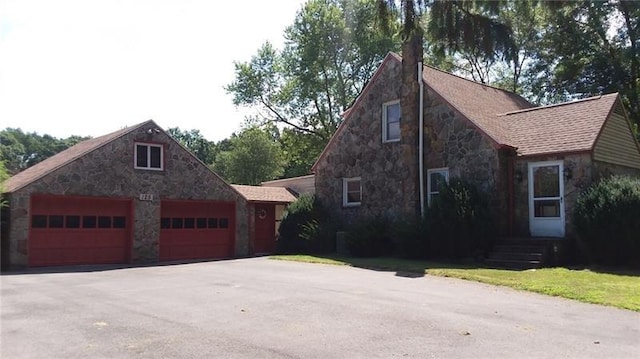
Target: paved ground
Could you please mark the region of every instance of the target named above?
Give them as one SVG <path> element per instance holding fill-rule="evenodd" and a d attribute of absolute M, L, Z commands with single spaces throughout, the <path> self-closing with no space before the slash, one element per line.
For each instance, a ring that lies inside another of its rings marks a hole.
<path fill-rule="evenodd" d="M 346 267 L 275 261 L 263 258 L 165 266 L 116 269 L 101 267 L 81 272 L 9 274 L 1 277 L 1 358 L 12 358 L 505 358 L 521 357 L 542 358 L 640 358 L 640 314 L 453 279 L 433 277 L 407 277 L 391 272 L 382 272 Z"/>

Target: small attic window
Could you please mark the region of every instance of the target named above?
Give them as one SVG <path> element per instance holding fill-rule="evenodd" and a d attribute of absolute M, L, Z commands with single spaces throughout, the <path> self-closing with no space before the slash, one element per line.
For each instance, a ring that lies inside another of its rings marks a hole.
<path fill-rule="evenodd" d="M 400 140 L 400 126 L 401 114 L 400 103 L 397 99 L 396 101 L 388 102 L 383 104 L 382 113 L 383 116 L 382 121 L 382 142 L 395 142 Z"/>
<path fill-rule="evenodd" d="M 164 147 L 158 144 L 142 143 L 135 143 L 134 168 L 138 169 L 155 170 L 159 171 L 163 170 L 163 165 L 164 161 L 163 152 Z"/>

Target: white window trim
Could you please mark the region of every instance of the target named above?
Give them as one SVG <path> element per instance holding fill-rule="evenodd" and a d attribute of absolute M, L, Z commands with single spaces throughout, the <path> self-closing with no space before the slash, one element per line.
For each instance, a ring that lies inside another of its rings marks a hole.
<path fill-rule="evenodd" d="M 137 169 L 149 170 L 158 171 L 164 171 L 164 146 L 160 144 L 147 143 L 143 142 L 134 142 L 134 168 Z M 137 165 L 137 156 L 138 158 L 137 147 L 139 145 L 148 147 L 147 154 L 147 161 L 148 167 L 142 167 Z M 155 147 L 160 148 L 160 168 L 150 167 L 151 161 L 151 154 L 150 147 Z"/>
<path fill-rule="evenodd" d="M 343 178 L 343 206 L 346 207 L 352 207 L 359 206 L 361 205 L 362 197 L 362 184 L 361 177 L 354 177 L 350 178 Z M 349 182 L 353 182 L 357 180 L 360 184 L 360 201 L 358 202 L 348 202 L 348 193 L 347 191 Z"/>
<path fill-rule="evenodd" d="M 388 139 L 387 113 L 387 108 L 392 105 L 399 104 L 400 104 L 400 100 L 393 100 L 395 101 L 391 101 L 383 103 L 382 108 L 382 143 L 399 142 L 401 138 L 393 139 Z M 402 121 L 402 119 L 399 120 Z"/>
<path fill-rule="evenodd" d="M 436 173 L 443 173 L 445 178 L 445 182 L 449 183 L 449 171 L 448 167 L 445 167 L 441 168 L 427 169 L 427 191 L 428 203 L 429 207 L 431 205 L 432 197 L 433 194 L 439 194 L 439 192 L 435 192 L 431 190 L 431 174 Z"/>

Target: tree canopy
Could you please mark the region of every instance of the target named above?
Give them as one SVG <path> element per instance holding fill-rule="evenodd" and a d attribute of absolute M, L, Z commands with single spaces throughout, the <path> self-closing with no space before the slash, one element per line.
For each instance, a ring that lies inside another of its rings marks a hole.
<path fill-rule="evenodd" d="M 203 162 L 208 165 L 210 165 L 214 163 L 216 152 L 216 147 L 215 143 L 207 140 L 197 129 L 183 130 L 177 127 L 167 129 L 167 132 L 175 139 L 184 146 Z"/>
<path fill-rule="evenodd" d="M 35 132 L 27 133 L 18 128 L 6 128 L 0 132 L 0 161 L 4 162 L 6 169 L 11 176 L 29 167 L 74 145 L 79 142 L 89 138 L 90 137 L 72 136 L 62 139 L 56 138 L 46 134 L 40 135 Z"/>
<path fill-rule="evenodd" d="M 240 133 L 232 135 L 229 141 L 230 149 L 220 152 L 213 166 L 214 170 L 227 181 L 236 184 L 257 185 L 264 181 L 275 179 L 282 175 L 284 171 L 285 161 L 282 150 L 273 131 L 255 126 L 244 129 Z"/>
<path fill-rule="evenodd" d="M 385 34 L 376 25 L 376 0 L 309 0 L 298 13 L 293 23 L 284 32 L 285 44 L 283 50 L 278 50 L 268 43 L 263 44 L 248 62 L 235 62 L 235 80 L 225 88 L 233 96 L 235 105 L 248 106 L 258 111 L 262 123 L 273 123 L 284 129 L 283 136 L 288 157 L 296 162 L 288 166 L 287 175 L 307 174 L 313 162 L 342 120 L 342 115 L 364 87 L 387 52 L 399 50 L 399 43 L 393 35 Z M 295 141 L 298 146 L 290 146 Z"/>

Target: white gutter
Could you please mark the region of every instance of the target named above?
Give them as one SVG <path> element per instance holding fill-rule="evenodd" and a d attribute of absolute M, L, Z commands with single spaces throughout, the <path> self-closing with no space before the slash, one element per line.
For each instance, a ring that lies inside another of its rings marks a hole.
<path fill-rule="evenodd" d="M 421 217 L 425 217 L 424 190 L 424 150 L 423 152 L 424 142 L 423 138 L 424 136 L 424 131 L 423 96 L 424 91 L 423 76 L 423 62 L 418 62 L 417 78 L 419 86 L 419 106 L 418 110 L 419 116 L 419 189 L 420 203 Z"/>

